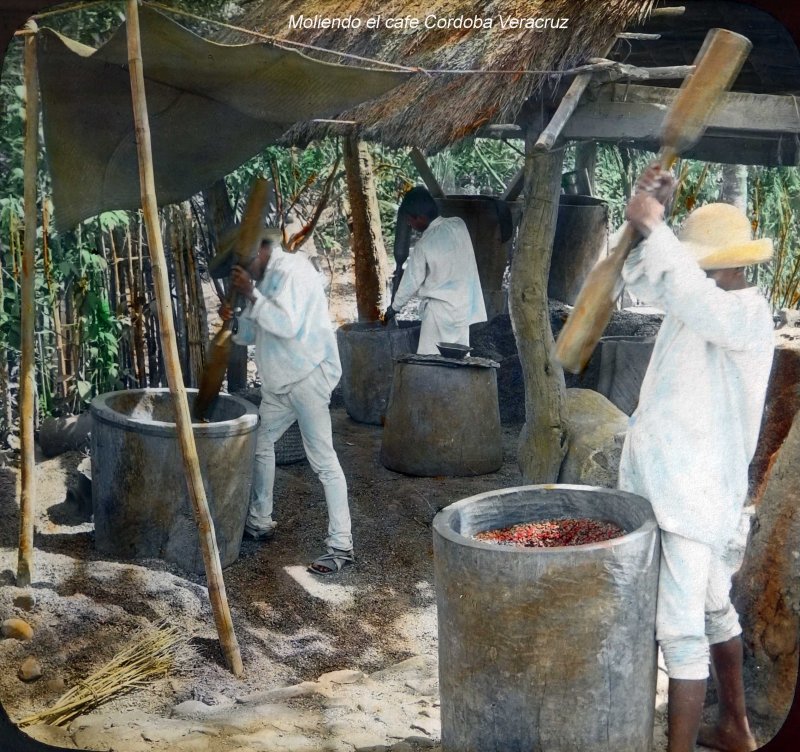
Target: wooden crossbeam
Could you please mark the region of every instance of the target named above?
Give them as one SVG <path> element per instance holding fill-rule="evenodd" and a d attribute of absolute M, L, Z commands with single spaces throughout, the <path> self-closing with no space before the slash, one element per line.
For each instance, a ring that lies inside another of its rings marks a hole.
<path fill-rule="evenodd" d="M 549 151 L 554 145 L 577 106 L 583 94 L 593 77 L 593 72 L 578 74 L 572 82 L 547 126 L 540 134 L 533 147 L 534 151 Z"/>
<path fill-rule="evenodd" d="M 686 10 L 685 6 L 676 6 L 670 7 L 657 8 L 651 11 L 648 18 L 667 17 L 675 17 L 682 16 Z"/>
<path fill-rule="evenodd" d="M 409 156 L 429 191 L 434 198 L 443 198 L 445 194 L 435 177 L 422 152 L 416 146 L 410 150 Z"/>

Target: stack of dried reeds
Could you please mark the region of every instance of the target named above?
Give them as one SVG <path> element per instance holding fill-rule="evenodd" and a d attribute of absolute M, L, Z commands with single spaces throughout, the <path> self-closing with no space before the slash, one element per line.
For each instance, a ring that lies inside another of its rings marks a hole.
<path fill-rule="evenodd" d="M 153 631 L 148 633 L 118 654 L 100 669 L 62 695 L 52 707 L 22 719 L 18 725 L 23 728 L 40 722 L 62 727 L 78 716 L 91 710 L 113 697 L 135 688 L 144 686 L 155 679 L 164 676 L 170 671 L 183 651 L 188 650 L 188 635 L 176 626 L 167 626 L 162 623 Z"/>

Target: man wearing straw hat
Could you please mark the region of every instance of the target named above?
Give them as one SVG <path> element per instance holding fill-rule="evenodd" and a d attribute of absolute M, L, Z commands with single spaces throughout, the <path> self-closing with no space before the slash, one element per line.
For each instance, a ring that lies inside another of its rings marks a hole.
<path fill-rule="evenodd" d="M 418 186 L 407 192 L 401 202 L 398 212 L 398 222 L 406 221 L 413 229 L 422 233 L 410 256 L 392 303 L 386 310 L 383 320 L 385 324 L 416 295 L 422 298 L 420 338 L 417 353 L 422 354 L 438 354 L 437 342 L 455 343 L 469 346 L 469 325 L 487 320 L 486 313 L 473 246 L 465 222 L 459 217 L 444 218 L 439 216 L 439 211 L 435 201 L 427 189 Z"/>
<path fill-rule="evenodd" d="M 660 527 L 662 547 L 657 606 L 656 633 L 669 675 L 668 706 L 668 752 L 692 752 L 696 741 L 713 748 L 736 752 L 757 749 L 746 716 L 743 685 L 741 628 L 729 595 L 731 579 L 721 557 L 739 522 L 748 487 L 748 467 L 756 447 L 773 353 L 773 324 L 769 306 L 755 287 L 748 287 L 743 267 L 770 260 L 773 246 L 769 239 L 752 240 L 750 223 L 740 210 L 725 204 L 709 204 L 692 212 L 676 237 L 664 222 L 664 206 L 672 194 L 674 179 L 654 165 L 646 170 L 627 208 L 627 218 L 645 239 L 630 255 L 622 273 L 633 294 L 666 311 L 621 455 L 619 487 L 650 499 Z M 700 728 L 710 658 L 719 698 L 719 716 L 716 725 Z"/>
<path fill-rule="evenodd" d="M 257 437 L 253 492 L 245 527 L 245 535 L 256 540 L 272 538 L 276 525 L 272 517 L 275 474 L 275 443 L 297 419 L 308 460 L 323 485 L 329 520 L 325 552 L 308 567 L 310 571 L 319 575 L 335 574 L 354 560 L 346 480 L 332 442 L 332 429 L 329 408 L 330 396 L 342 373 L 335 336 L 330 321 L 325 294 L 318 274 L 304 255 L 286 253 L 281 247 L 280 230 L 265 229 L 258 255 L 248 268 L 233 265 L 230 275 L 232 285 L 249 302 L 237 322 L 237 331 L 233 338 L 238 344 L 253 344 L 261 383 L 260 424 Z M 225 320 L 234 317 L 230 305 L 220 307 L 220 315 Z M 216 268 L 210 271 L 216 274 L 226 271 Z"/>

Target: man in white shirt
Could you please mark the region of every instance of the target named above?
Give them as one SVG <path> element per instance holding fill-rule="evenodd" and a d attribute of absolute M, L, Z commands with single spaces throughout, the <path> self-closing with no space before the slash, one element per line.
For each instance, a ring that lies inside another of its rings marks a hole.
<path fill-rule="evenodd" d="M 233 338 L 238 344 L 254 344 L 262 394 L 255 460 L 253 497 L 250 503 L 245 529 L 246 536 L 259 540 L 270 538 L 276 526 L 272 518 L 275 471 L 274 443 L 297 419 L 308 461 L 323 485 L 329 516 L 327 551 L 309 566 L 309 570 L 320 575 L 334 574 L 354 561 L 346 480 L 333 446 L 329 405 L 331 393 L 342 373 L 335 336 L 328 313 L 327 302 L 319 275 L 304 255 L 285 253 L 280 246 L 279 232 L 266 230 L 258 254 L 249 267 L 233 266 L 230 284 L 249 301 L 237 322 L 237 331 Z M 219 313 L 225 321 L 233 316 L 231 308 L 224 304 Z"/>
<path fill-rule="evenodd" d="M 420 314 L 422 323 L 418 348 L 418 354 L 438 354 L 437 342 L 457 343 L 469 346 L 469 324 L 486 321 L 487 317 L 472 243 L 465 222 L 458 217 L 441 218 L 433 197 L 425 188 L 415 187 L 404 196 L 398 211 L 398 222 L 405 221 L 414 229 L 422 233 L 411 253 L 393 301 L 383 316 L 386 323 L 415 295 L 423 299 Z"/>
<path fill-rule="evenodd" d="M 668 752 L 693 752 L 696 740 L 705 746 L 736 752 L 757 749 L 746 716 L 743 685 L 741 629 L 730 599 L 730 575 L 721 557 L 738 524 L 748 488 L 748 466 L 755 451 L 773 354 L 773 325 L 770 308 L 756 288 L 747 287 L 744 266 L 769 260 L 773 252 L 771 240 L 752 240 L 749 220 L 734 206 L 714 203 L 697 209 L 687 218 L 677 238 L 664 222 L 664 205 L 672 194 L 673 178 L 653 165 L 645 172 L 627 208 L 627 218 L 645 239 L 629 256 L 622 274 L 627 285 L 641 299 L 666 311 L 622 451 L 619 487 L 650 499 L 660 527 L 662 544 L 656 630 L 669 675 L 668 714 Z M 719 716 L 716 725 L 700 728 L 710 657 L 719 697 Z"/>

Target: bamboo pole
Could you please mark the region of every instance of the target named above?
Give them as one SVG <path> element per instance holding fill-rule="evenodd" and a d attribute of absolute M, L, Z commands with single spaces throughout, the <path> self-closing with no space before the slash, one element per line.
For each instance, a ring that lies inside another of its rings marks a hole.
<path fill-rule="evenodd" d="M 168 381 L 175 405 L 177 429 L 190 496 L 195 512 L 208 585 L 209 595 L 220 642 L 229 668 L 237 677 L 243 673 L 242 661 L 227 601 L 213 524 L 209 511 L 198 459 L 187 398 L 179 365 L 161 235 L 159 230 L 148 116 L 145 95 L 137 0 L 127 0 L 126 12 L 128 53 L 143 210 L 145 216 L 158 311 L 161 319 L 161 338 L 166 361 Z"/>
<path fill-rule="evenodd" d="M 24 164 L 24 245 L 21 269 L 21 345 L 20 400 L 21 478 L 19 545 L 16 582 L 18 587 L 30 587 L 34 573 L 33 546 L 36 488 L 34 446 L 35 355 L 35 263 L 37 212 L 36 180 L 37 170 L 39 109 L 38 94 L 38 75 L 36 61 L 36 33 L 24 37 L 24 81 L 26 96 L 26 118 Z M 27 28 L 36 31 L 36 22 L 28 21 Z"/>
<path fill-rule="evenodd" d="M 66 365 L 60 311 L 59 293 L 52 274 L 52 260 L 49 250 L 48 239 L 49 213 L 47 197 L 43 197 L 42 206 L 42 218 L 43 236 L 42 241 L 43 265 L 51 308 L 53 327 L 53 336 L 55 347 L 58 377 L 56 393 L 63 399 L 66 395 Z"/>
<path fill-rule="evenodd" d="M 187 327 L 186 294 L 183 245 L 183 228 L 179 206 L 172 206 L 168 216 L 169 235 L 171 244 L 170 253 L 173 274 L 175 310 L 176 332 L 179 354 L 185 386 L 191 386 L 191 379 Z"/>
<path fill-rule="evenodd" d="M 127 261 L 128 277 L 129 275 L 130 303 L 129 310 L 132 320 L 134 332 L 133 337 L 134 342 L 132 356 L 137 385 L 141 388 L 146 387 L 146 377 L 144 345 L 144 325 L 141 306 L 140 293 L 141 285 L 138 267 L 134 268 L 134 244 L 129 224 L 126 228 L 126 241 L 128 250 Z"/>
<path fill-rule="evenodd" d="M 190 202 L 184 202 L 183 207 L 184 247 L 187 284 L 188 336 L 190 359 L 191 383 L 193 387 L 197 387 L 201 380 L 205 364 L 204 347 L 207 336 L 203 329 L 203 322 L 207 320 L 206 308 L 203 296 L 199 272 L 194 256 L 193 226 Z"/>
<path fill-rule="evenodd" d="M 0 412 L 0 448 L 5 443 L 13 421 L 8 368 L 8 354 L 4 344 L 1 340 L 0 343 L 0 404 L 3 406 Z M 4 312 L 4 296 L 3 273 L 2 252 L 0 252 L 0 313 Z"/>

